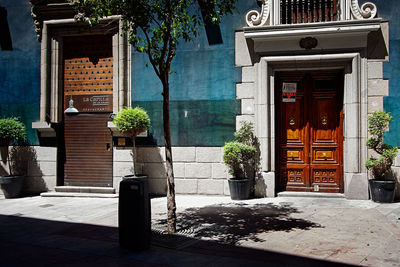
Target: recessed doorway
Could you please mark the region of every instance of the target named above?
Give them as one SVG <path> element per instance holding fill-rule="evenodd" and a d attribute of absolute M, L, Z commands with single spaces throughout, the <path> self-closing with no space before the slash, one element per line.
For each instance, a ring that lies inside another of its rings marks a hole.
<path fill-rule="evenodd" d="M 296 191 L 342 193 L 343 189 L 343 97 L 344 77 L 343 70 L 320 70 L 318 71 L 281 71 L 275 73 L 276 132 L 276 157 L 277 183 L 278 191 Z"/>
<path fill-rule="evenodd" d="M 71 186 L 90 186 L 113 187 L 113 161 L 112 138 L 110 131 L 107 127 L 107 122 L 111 120 L 109 115 L 113 112 L 113 69 L 112 36 L 104 35 L 93 35 L 90 36 L 65 37 L 63 41 L 64 69 L 64 111 L 72 99 L 74 107 L 80 112 L 76 114 L 64 114 L 64 129 L 65 151 L 64 174 L 64 185 Z"/>

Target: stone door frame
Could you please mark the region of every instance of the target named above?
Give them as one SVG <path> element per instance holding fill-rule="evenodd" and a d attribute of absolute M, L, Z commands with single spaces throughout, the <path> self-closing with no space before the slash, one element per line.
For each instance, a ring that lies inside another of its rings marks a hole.
<path fill-rule="evenodd" d="M 99 24 L 93 27 L 71 19 L 51 20 L 43 22 L 42 38 L 41 43 L 41 89 L 40 112 L 40 122 L 46 121 L 46 114 L 49 116 L 52 123 L 62 123 L 63 107 L 63 37 L 68 36 L 90 35 L 101 34 L 112 34 L 113 72 L 113 113 L 116 113 L 125 106 L 131 106 L 131 48 L 127 40 L 127 36 L 123 34 L 121 16 L 111 16 L 101 19 Z"/>
<path fill-rule="evenodd" d="M 275 115 L 274 76 L 276 71 L 310 70 L 321 69 L 344 69 L 344 99 L 343 108 L 344 112 L 343 133 L 344 140 L 343 147 L 344 164 L 343 169 L 344 193 L 347 198 L 368 198 L 367 171 L 364 166 L 367 156 L 367 149 L 365 145 L 367 134 L 368 95 L 367 88 L 367 59 L 362 57 L 359 53 L 344 53 L 342 54 L 312 55 L 304 56 L 281 56 L 261 57 L 259 62 L 254 65 L 255 71 L 255 132 L 260 141 L 261 159 L 261 175 L 267 187 L 267 196 L 273 196 L 276 192 L 275 183 L 276 179 L 275 168 L 276 153 L 275 148 Z"/>

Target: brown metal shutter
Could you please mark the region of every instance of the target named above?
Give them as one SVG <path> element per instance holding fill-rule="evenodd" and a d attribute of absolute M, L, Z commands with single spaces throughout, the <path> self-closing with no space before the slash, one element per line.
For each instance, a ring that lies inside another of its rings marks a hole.
<path fill-rule="evenodd" d="M 112 140 L 110 132 L 107 127 L 107 123 L 110 119 L 108 114 L 78 114 L 80 115 L 65 116 L 65 128 L 64 132 L 65 136 L 66 160 L 64 167 L 64 181 L 65 185 L 80 186 L 91 186 L 108 187 L 112 186 Z"/>

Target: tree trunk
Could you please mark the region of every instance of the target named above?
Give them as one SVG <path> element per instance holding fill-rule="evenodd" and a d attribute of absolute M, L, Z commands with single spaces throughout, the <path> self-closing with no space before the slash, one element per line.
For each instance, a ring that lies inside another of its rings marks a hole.
<path fill-rule="evenodd" d="M 133 173 L 135 177 L 137 173 L 136 171 L 137 157 L 135 142 L 135 136 L 133 136 L 132 139 L 132 150 L 133 166 Z"/>
<path fill-rule="evenodd" d="M 168 212 L 167 215 L 168 233 L 176 233 L 176 213 L 175 190 L 172 155 L 171 144 L 170 126 L 169 105 L 169 84 L 167 78 L 163 81 L 163 116 L 164 138 L 165 147 L 166 163 L 167 185 L 167 208 Z"/>

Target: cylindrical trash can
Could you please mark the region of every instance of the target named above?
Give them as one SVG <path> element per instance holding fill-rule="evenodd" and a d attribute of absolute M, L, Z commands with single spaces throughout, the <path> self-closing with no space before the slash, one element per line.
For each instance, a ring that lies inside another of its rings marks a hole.
<path fill-rule="evenodd" d="M 150 248 L 151 234 L 151 224 L 150 201 L 148 191 L 148 181 L 147 176 L 136 176 L 130 175 L 125 177 L 120 183 L 118 219 L 119 227 L 119 243 L 122 248 L 132 250 L 144 250 Z"/>

